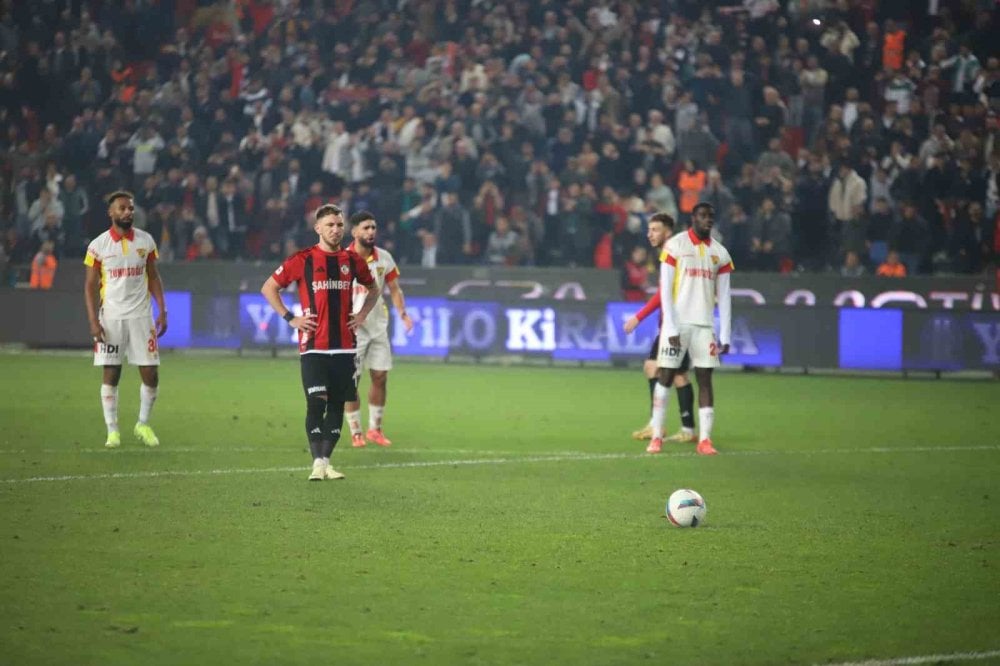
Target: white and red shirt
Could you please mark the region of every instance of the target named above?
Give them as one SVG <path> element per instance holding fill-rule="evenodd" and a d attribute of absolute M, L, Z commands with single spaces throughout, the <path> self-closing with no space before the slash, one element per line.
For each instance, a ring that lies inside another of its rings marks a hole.
<path fill-rule="evenodd" d="M 383 296 L 385 285 L 399 278 L 399 270 L 391 254 L 382 248 L 374 247 L 366 262 L 374 280 L 375 287 L 379 294 L 379 300 L 374 307 L 359 330 L 369 337 L 377 336 L 387 331 L 388 323 L 388 309 Z M 370 289 L 356 280 L 353 289 L 353 305 L 355 310 L 359 311 Z M 353 243 L 348 247 L 348 251 L 355 251 L 355 244 Z"/>
<path fill-rule="evenodd" d="M 90 242 L 83 263 L 97 269 L 100 274 L 100 290 L 102 315 L 111 319 L 149 318 L 152 313 L 148 281 L 147 266 L 158 259 L 157 246 L 152 236 L 143 230 L 133 228 L 120 235 L 113 226 Z"/>
<path fill-rule="evenodd" d="M 283 289 L 296 281 L 303 314 L 316 314 L 317 329 L 311 333 L 299 329 L 299 354 L 316 353 L 330 354 L 345 353 L 354 353 L 356 349 L 355 333 L 348 328 L 349 317 L 352 313 L 352 293 L 355 280 L 362 285 L 372 285 L 374 280 L 366 262 L 353 251 L 345 250 L 326 252 L 317 244 L 286 259 L 271 276 Z"/>
<path fill-rule="evenodd" d="M 661 308 L 670 302 L 673 313 L 664 312 L 665 320 L 675 317 L 673 323 L 713 327 L 718 277 L 732 272 L 734 267 L 730 254 L 721 244 L 711 239 L 701 240 L 690 228 L 687 233 L 679 234 L 668 240 L 661 255 Z M 672 281 L 666 284 L 666 276 L 672 272 Z M 721 335 L 723 344 L 728 342 L 727 335 Z M 729 322 L 722 322 L 724 331 Z"/>

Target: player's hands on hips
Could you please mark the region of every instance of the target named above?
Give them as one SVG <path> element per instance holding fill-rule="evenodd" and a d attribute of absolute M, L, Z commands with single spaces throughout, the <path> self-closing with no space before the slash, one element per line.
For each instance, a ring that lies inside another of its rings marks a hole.
<path fill-rule="evenodd" d="M 679 335 L 668 336 L 668 343 L 671 347 L 676 348 L 680 348 L 681 344 Z"/>
<path fill-rule="evenodd" d="M 316 332 L 317 327 L 317 316 L 312 313 L 294 317 L 289 322 L 290 327 L 310 333 Z"/>
<path fill-rule="evenodd" d="M 632 333 L 638 326 L 640 322 L 637 317 L 633 316 L 624 322 L 623 329 L 626 334 Z"/>
<path fill-rule="evenodd" d="M 363 325 L 367 317 L 368 316 L 361 313 L 354 313 L 349 317 L 348 322 L 348 328 L 353 331 L 357 331 L 358 328 Z"/>
<path fill-rule="evenodd" d="M 407 335 L 413 331 L 414 325 L 412 320 L 408 313 L 404 312 L 400 317 L 404 325 Z"/>
<path fill-rule="evenodd" d="M 167 322 L 167 314 L 165 311 L 161 311 L 156 318 L 155 325 L 158 338 L 163 336 L 167 330 L 168 327 Z"/>
<path fill-rule="evenodd" d="M 104 342 L 104 337 L 105 333 L 103 328 L 99 322 L 95 323 L 90 323 L 90 331 L 93 343 L 99 343 Z"/>

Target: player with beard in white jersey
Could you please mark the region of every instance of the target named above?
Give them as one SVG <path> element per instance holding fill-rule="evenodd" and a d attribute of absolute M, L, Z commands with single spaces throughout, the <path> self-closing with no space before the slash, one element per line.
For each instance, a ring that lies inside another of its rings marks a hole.
<path fill-rule="evenodd" d="M 138 366 L 141 379 L 139 416 L 133 432 L 138 440 L 151 448 L 160 443 L 148 422 L 158 393 L 159 367 L 158 339 L 167 331 L 167 315 L 163 286 L 157 267 L 158 252 L 154 239 L 142 229 L 133 229 L 134 197 L 127 191 L 116 191 L 106 197 L 111 226 L 89 244 L 84 260 L 86 271 L 84 291 L 91 338 L 94 346 L 94 365 L 103 367 L 101 399 L 108 436 L 104 447 L 117 448 L 122 444 L 118 424 L 118 386 L 121 376 L 123 356 L 127 356 L 130 364 Z M 156 300 L 159 311 L 154 322 L 150 297 Z"/>
<path fill-rule="evenodd" d="M 382 297 L 384 289 L 387 285 L 394 306 L 408 334 L 413 330 L 413 323 L 405 308 L 404 294 L 398 283 L 399 272 L 393 257 L 385 249 L 376 247 L 377 223 L 375 217 L 371 212 L 362 210 L 353 215 L 350 220 L 353 242 L 349 248 L 366 261 L 375 281 L 374 288 L 378 290 L 380 300 L 372 310 L 367 320 L 357 331 L 358 366 L 360 370 L 365 367 L 369 370 L 371 382 L 368 394 L 369 427 L 366 433 L 362 433 L 360 409 L 360 400 L 345 403 L 345 413 L 352 436 L 352 446 L 356 448 L 365 447 L 368 441 L 384 447 L 391 446 L 391 441 L 384 435 L 382 427 L 387 393 L 387 376 L 392 367 L 392 358 L 388 332 L 388 309 Z M 368 288 L 355 282 L 354 287 L 355 304 L 364 300 L 368 293 Z"/>

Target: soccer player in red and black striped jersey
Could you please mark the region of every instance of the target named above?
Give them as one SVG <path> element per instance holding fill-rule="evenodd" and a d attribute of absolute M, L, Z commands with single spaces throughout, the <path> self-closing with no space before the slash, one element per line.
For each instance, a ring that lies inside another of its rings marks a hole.
<path fill-rule="evenodd" d="M 340 437 L 345 401 L 357 401 L 356 331 L 364 322 L 381 294 L 372 288 L 357 313 L 352 311 L 353 282 L 370 287 L 375 282 L 365 260 L 353 251 L 340 249 L 346 225 L 342 211 L 338 206 L 327 204 L 316 210 L 314 228 L 320 238 L 317 244 L 286 259 L 265 282 L 261 291 L 273 309 L 298 331 L 302 381 L 307 403 L 306 429 L 314 464 L 308 480 L 341 479 L 345 476 L 329 466 L 329 459 Z M 284 305 L 279 291 L 296 282 L 302 309 L 302 316 L 294 316 Z"/>

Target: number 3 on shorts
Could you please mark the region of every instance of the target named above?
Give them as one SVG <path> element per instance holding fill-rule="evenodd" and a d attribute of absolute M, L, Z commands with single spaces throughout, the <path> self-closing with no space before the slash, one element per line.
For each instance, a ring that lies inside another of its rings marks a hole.
<path fill-rule="evenodd" d="M 150 353 L 155 353 L 157 350 L 157 341 L 156 337 L 155 330 L 150 330 L 150 337 L 147 342 L 147 351 Z"/>
<path fill-rule="evenodd" d="M 717 356 L 717 346 L 715 342 L 714 341 L 710 343 L 709 348 L 709 355 L 715 357 L 713 356 Z"/>

